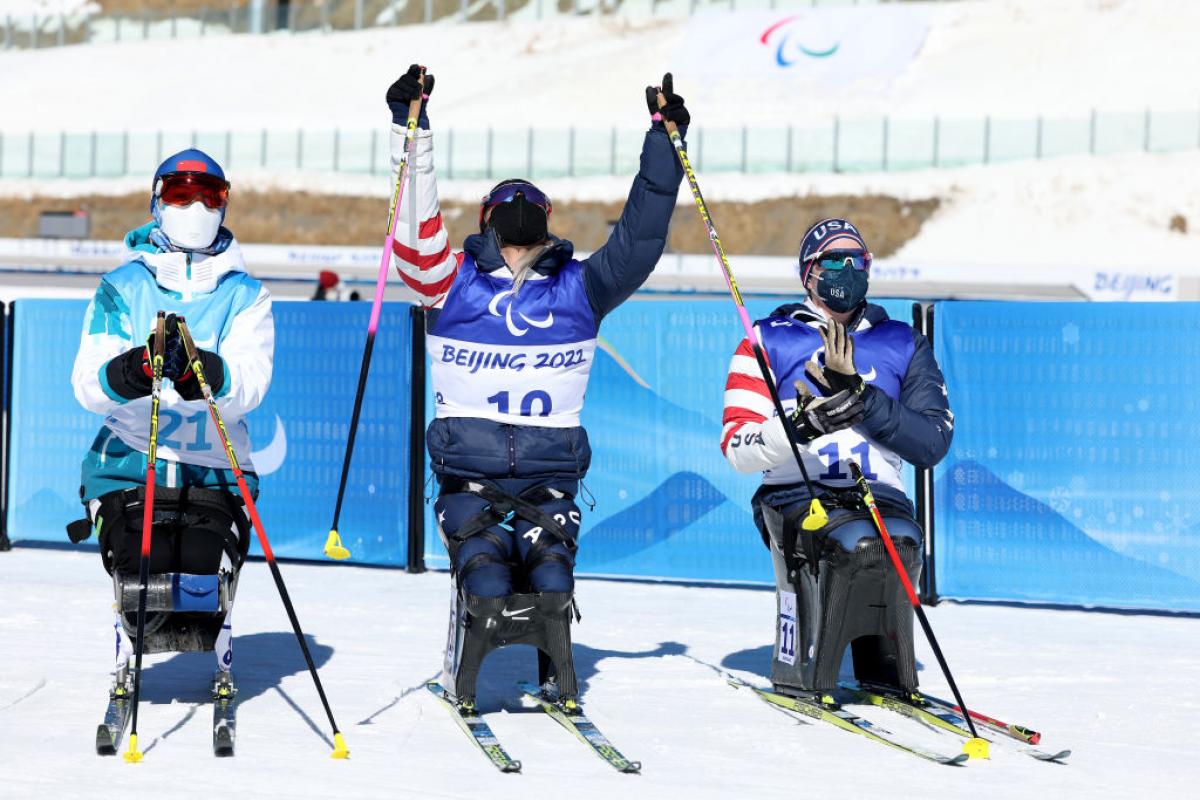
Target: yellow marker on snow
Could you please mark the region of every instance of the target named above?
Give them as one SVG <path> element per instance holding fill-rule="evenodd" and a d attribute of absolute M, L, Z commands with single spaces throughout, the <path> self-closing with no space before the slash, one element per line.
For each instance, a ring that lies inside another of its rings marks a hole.
<path fill-rule="evenodd" d="M 143 757 L 143 753 L 137 749 L 137 733 L 130 734 L 129 750 L 124 755 L 124 761 L 132 763 L 136 763 L 141 761 Z"/>
<path fill-rule="evenodd" d="M 334 734 L 335 747 L 330 756 L 335 759 L 348 759 L 350 753 L 341 733 L 338 732 Z"/>
<path fill-rule="evenodd" d="M 970 759 L 990 759 L 989 742 L 982 738 L 978 737 L 974 737 L 967 740 L 963 749 Z"/>

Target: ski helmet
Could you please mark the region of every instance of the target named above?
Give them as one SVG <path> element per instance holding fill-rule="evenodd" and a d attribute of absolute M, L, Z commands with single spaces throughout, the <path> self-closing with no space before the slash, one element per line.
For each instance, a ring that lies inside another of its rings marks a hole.
<path fill-rule="evenodd" d="M 170 156 L 158 167 L 153 178 L 150 210 L 155 221 L 175 246 L 185 250 L 200 250 L 212 244 L 225 217 L 230 187 L 223 170 L 217 162 L 199 149 L 187 149 Z"/>

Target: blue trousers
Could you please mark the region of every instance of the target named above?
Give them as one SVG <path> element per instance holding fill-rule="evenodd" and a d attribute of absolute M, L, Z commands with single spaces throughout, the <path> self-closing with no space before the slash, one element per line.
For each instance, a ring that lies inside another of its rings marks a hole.
<path fill-rule="evenodd" d="M 455 571 L 464 594 L 485 597 L 505 597 L 517 591 L 548 592 L 572 592 L 574 559 L 566 544 L 534 523 L 517 516 L 486 529 L 460 542 L 454 542 L 455 533 L 470 519 L 488 508 L 488 502 L 474 493 L 439 494 L 434 506 L 443 539 L 452 543 L 451 552 Z M 578 537 L 581 511 L 571 498 L 564 497 L 538 504 L 539 508 L 557 521 L 574 541 Z"/>

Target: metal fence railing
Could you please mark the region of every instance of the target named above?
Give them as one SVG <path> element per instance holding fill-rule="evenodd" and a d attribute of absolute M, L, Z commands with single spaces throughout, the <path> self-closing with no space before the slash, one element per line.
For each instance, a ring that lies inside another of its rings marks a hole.
<path fill-rule="evenodd" d="M 1111 155 L 1136 152 L 1167 153 L 1200 149 L 1200 111 L 1098 112 L 1075 118 L 994 118 L 954 119 L 834 118 L 822 124 L 786 127 L 694 128 L 687 135 L 692 160 L 699 171 L 755 173 L 893 171 L 989 164 L 1072 155 Z M 0 178 L 107 177 L 150 174 L 166 155 L 192 145 L 208 151 L 230 171 L 249 171 L 384 174 L 389 170 L 388 134 L 386 126 L 373 130 L 276 130 L 197 132 L 116 132 L 0 133 Z M 637 170 L 643 132 L 633 129 L 582 127 L 547 129 L 484 128 L 480 129 L 441 129 L 436 133 L 435 164 L 445 178 L 492 178 L 521 174 L 534 178 L 631 174 Z"/>
<path fill-rule="evenodd" d="M 875 5 L 903 0 L 306 0 L 229 0 L 223 4 L 218 1 L 211 6 L 174 4 L 167 10 L 141 8 L 134 12 L 93 13 L 89 10 L 48 16 L 33 14 L 0 14 L 0 49 L 52 47 L 71 44 L 185 38 L 236 33 L 307 32 L 332 32 L 377 27 L 457 21 L 533 20 L 581 16 L 681 17 L 705 10 L 782 10 L 818 6 Z"/>

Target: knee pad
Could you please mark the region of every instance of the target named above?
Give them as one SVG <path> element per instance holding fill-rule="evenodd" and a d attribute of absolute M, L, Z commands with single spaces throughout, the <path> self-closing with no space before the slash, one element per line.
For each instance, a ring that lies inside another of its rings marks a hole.
<path fill-rule="evenodd" d="M 824 549 L 835 545 L 845 552 L 853 552 L 869 547 L 875 542 L 881 541 L 881 537 L 873 521 L 867 516 L 852 515 L 847 517 L 840 517 L 835 515 L 831 520 L 832 525 L 826 528 Z M 896 546 L 906 545 L 915 547 L 921 545 L 922 539 L 920 530 L 913 521 L 900 517 L 885 517 L 884 522 L 890 536 Z"/>

